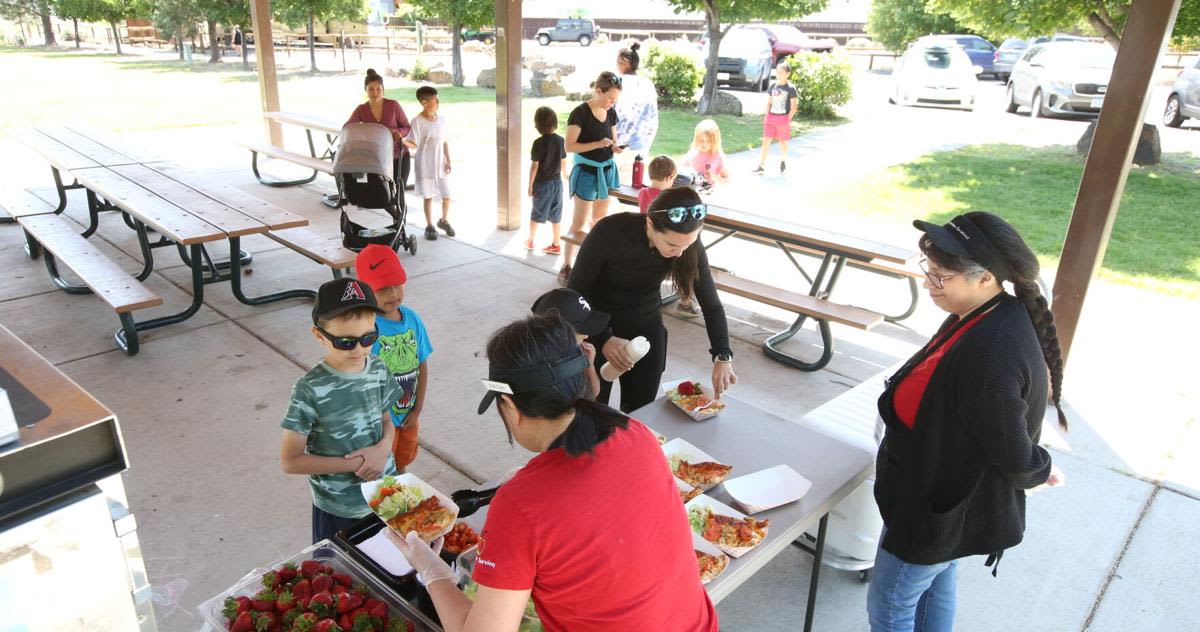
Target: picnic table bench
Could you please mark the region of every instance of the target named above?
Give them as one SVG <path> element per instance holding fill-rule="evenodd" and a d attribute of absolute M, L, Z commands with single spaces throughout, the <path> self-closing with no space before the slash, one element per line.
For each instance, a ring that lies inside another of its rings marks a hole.
<path fill-rule="evenodd" d="M 271 144 L 255 142 L 240 142 L 239 144 L 251 151 L 253 173 L 259 182 L 268 186 L 279 187 L 295 186 L 310 183 L 321 173 L 333 174 L 331 160 L 334 142 L 342 127 L 336 123 L 319 117 L 291 112 L 273 111 L 264 113 L 264 118 L 274 122 L 298 126 L 305 130 L 310 155 L 301 154 Z M 259 170 L 258 161 L 260 153 L 268 157 L 293 163 L 313 171 L 309 177 L 292 180 L 282 180 L 264 179 Z M 326 134 L 327 147 L 319 156 L 316 150 L 313 135 L 314 130 Z"/>
<path fill-rule="evenodd" d="M 75 182 L 69 187 L 86 189 L 90 223 L 82 233 L 56 213 L 62 213 L 28 193 L 7 191 L 0 194 L 0 199 L 24 229 L 32 257 L 46 250 L 46 265 L 52 280 L 68 293 L 96 293 L 117 312 L 122 324 L 115 336 L 116 343 L 131 356 L 138 352 L 138 332 L 181 322 L 195 314 L 203 304 L 205 284 L 228 281 L 236 299 L 246 304 L 256 305 L 294 298 L 314 299 L 315 292 L 308 289 L 289 290 L 261 297 L 247 297 L 242 288 L 242 267 L 253 259 L 239 247 L 245 235 L 262 234 L 313 260 L 333 268 L 335 278 L 353 263 L 354 253 L 307 231 L 307 219 L 261 200 L 226 184 L 209 181 L 169 162 L 137 162 L 138 157 L 116 151 L 82 132 L 38 129 L 20 130 L 13 135 L 50 161 L 59 190 L 61 208 L 66 206 L 61 174 L 66 172 Z M 192 303 L 181 312 L 138 322 L 132 317 L 132 311 L 163 303 L 140 283 L 153 272 L 154 248 L 173 247 L 192 272 Z M 138 274 L 129 275 L 86 240 L 99 227 L 99 212 L 121 212 L 124 222 L 136 232 L 144 266 Z M 215 263 L 205 246 L 228 240 L 230 260 Z M 64 281 L 56 264 L 61 261 L 85 282 L 82 286 Z M 158 241 L 150 242 L 149 231 L 159 233 Z"/>

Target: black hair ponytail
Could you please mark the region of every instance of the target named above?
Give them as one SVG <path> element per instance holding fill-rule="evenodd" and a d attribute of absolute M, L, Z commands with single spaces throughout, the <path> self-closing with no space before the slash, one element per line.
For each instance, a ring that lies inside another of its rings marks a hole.
<path fill-rule="evenodd" d="M 638 52 L 641 43 L 635 42 L 628 48 L 624 48 L 619 51 L 619 58 L 625 60 L 629 65 L 629 74 L 636 74 L 640 65 L 640 56 Z"/>
<path fill-rule="evenodd" d="M 528 416 L 549 419 L 558 418 L 574 410 L 574 418 L 558 441 L 570 457 L 592 452 L 617 429 L 627 427 L 628 417 L 622 413 L 592 400 L 591 384 L 583 372 L 534 391 L 517 393 L 510 396 L 514 404 L 521 413 Z M 556 310 L 543 315 L 535 315 L 500 328 L 487 343 L 487 355 L 490 366 L 512 369 L 556 363 L 580 352 L 572 327 L 563 320 Z"/>
<path fill-rule="evenodd" d="M 382 87 L 383 83 L 383 78 L 372 68 L 367 68 L 366 75 L 364 81 L 364 90 L 373 82 L 379 82 Z"/>
<path fill-rule="evenodd" d="M 1051 389 L 1050 396 L 1056 410 L 1059 424 L 1064 430 L 1068 428 L 1068 423 L 1060 403 L 1063 379 L 1063 366 L 1061 350 L 1053 315 L 1038 283 L 1040 267 L 1036 256 L 1023 240 L 1015 228 L 999 217 L 991 213 L 976 211 L 965 214 L 988 238 L 999 253 L 1008 263 L 1015 294 L 1025 307 L 1034 326 L 1049 373 Z"/>

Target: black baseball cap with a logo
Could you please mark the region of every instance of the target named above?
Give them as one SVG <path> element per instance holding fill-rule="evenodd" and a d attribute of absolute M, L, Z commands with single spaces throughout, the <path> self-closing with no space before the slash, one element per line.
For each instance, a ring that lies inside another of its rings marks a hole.
<path fill-rule="evenodd" d="M 363 308 L 369 308 L 380 314 L 384 314 L 383 310 L 379 307 L 374 293 L 369 285 L 353 277 L 344 277 L 323 283 L 318 290 L 316 303 L 313 308 L 312 315 L 314 326 L 321 320 L 328 320 L 354 309 Z"/>
<path fill-rule="evenodd" d="M 592 309 L 587 300 L 575 290 L 564 288 L 557 288 L 546 293 L 539 297 L 531 307 L 534 314 L 542 315 L 554 310 L 580 334 L 591 336 L 601 333 L 607 325 L 610 318 L 609 314 Z"/>

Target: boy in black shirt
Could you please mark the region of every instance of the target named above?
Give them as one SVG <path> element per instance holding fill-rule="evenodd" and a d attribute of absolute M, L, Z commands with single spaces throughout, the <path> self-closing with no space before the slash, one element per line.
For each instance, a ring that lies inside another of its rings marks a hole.
<path fill-rule="evenodd" d="M 557 255 L 561 252 L 560 237 L 560 225 L 562 209 L 562 183 L 566 176 L 566 155 L 564 138 L 555 133 L 558 125 L 557 115 L 551 108 L 543 106 L 537 109 L 534 116 L 535 126 L 541 136 L 533 141 L 531 152 L 531 164 L 528 194 L 533 200 L 529 237 L 524 245 L 527 251 L 534 251 L 534 242 L 538 226 L 549 221 L 552 227 L 553 242 L 542 251 L 547 254 Z"/>

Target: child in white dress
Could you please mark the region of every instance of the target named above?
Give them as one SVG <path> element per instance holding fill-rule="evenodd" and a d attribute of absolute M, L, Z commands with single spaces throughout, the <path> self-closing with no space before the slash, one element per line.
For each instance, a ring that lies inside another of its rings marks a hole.
<path fill-rule="evenodd" d="M 423 208 L 426 222 L 425 239 L 436 240 L 438 235 L 432 218 L 432 204 L 435 197 L 442 198 L 442 215 L 435 225 L 451 238 L 455 233 L 448 220 L 451 198 L 449 179 L 451 164 L 448 146 L 448 135 L 444 116 L 438 114 L 439 101 L 436 89 L 430 86 L 423 86 L 416 91 L 416 96 L 423 109 L 419 114 L 411 119 L 411 130 L 405 143 L 413 153 L 415 191 L 423 200 Z"/>

